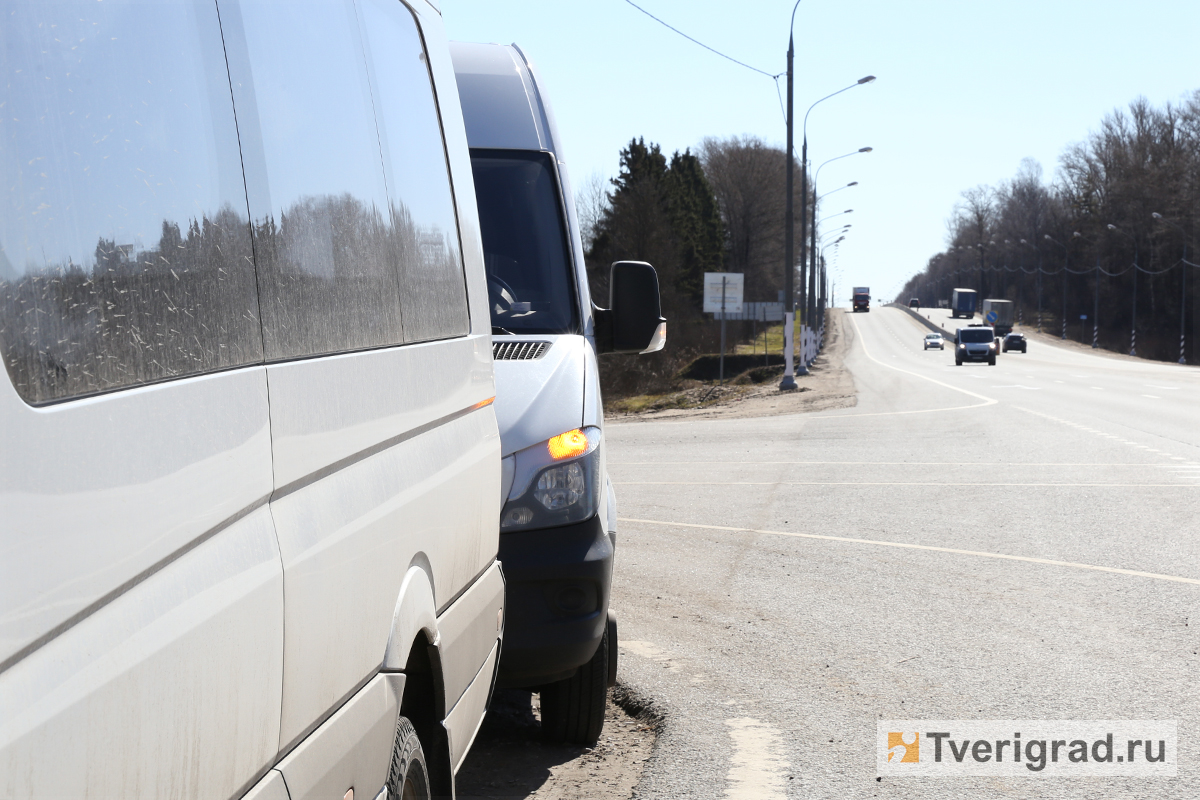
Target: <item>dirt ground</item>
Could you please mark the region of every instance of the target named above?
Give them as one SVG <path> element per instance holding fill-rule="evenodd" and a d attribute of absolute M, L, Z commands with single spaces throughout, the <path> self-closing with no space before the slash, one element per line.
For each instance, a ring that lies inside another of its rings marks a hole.
<path fill-rule="evenodd" d="M 829 313 L 825 347 L 809 369 L 809 375 L 796 377 L 798 391 L 780 392 L 777 379 L 750 385 L 727 384 L 722 386 L 709 383 L 676 394 L 663 403 L 649 405 L 647 410 L 636 413 L 606 412 L 606 420 L 612 422 L 632 422 L 648 420 L 771 416 L 849 407 L 856 405 L 856 392 L 853 380 L 843 361 L 854 332 L 845 322 L 845 311 L 833 308 Z M 661 407 L 665 405 L 700 405 L 692 408 Z"/>
<path fill-rule="evenodd" d="M 610 694 L 604 730 L 594 749 L 550 744 L 541 740 L 537 694 L 518 690 L 497 690 L 490 711 L 456 780 L 456 796 L 461 800 L 514 800 L 519 797 L 540 800 L 607 800 L 631 797 L 651 755 L 660 719 L 649 704 L 618 683 Z"/>

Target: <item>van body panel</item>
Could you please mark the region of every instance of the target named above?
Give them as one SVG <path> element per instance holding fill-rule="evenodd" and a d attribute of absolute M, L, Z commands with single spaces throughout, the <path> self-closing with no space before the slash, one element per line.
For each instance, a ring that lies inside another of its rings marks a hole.
<path fill-rule="evenodd" d="M 241 800 L 291 800 L 282 774 L 276 769 L 272 769 L 261 779 L 255 785 Z"/>
<path fill-rule="evenodd" d="M 490 366 L 490 336 L 472 336 L 458 339 L 272 365 L 268 367 L 271 401 L 271 430 L 275 491 L 318 478 L 335 465 L 354 460 L 382 444 L 401 438 L 415 430 L 442 422 L 495 395 Z M 413 374 L 422 376 L 421 381 L 412 381 Z"/>
<path fill-rule="evenodd" d="M 501 473 L 486 279 L 471 165 L 453 70 L 436 4 L 385 0 L 228 0 L 154 4 L 80 2 L 53 6 L 84 38 L 46 32 L 40 6 L 0 33 L 0 44 L 31 67 L 0 91 L 22 108 L 45 106 L 0 153 L 9 175 L 26 175 L 25 149 L 48 153 L 38 181 L 10 181 L 0 227 L 0 289 L 65 285 L 69 292 L 43 291 L 44 308 L 0 303 L 0 522 L 0 797 L 286 797 L 377 795 L 387 773 L 406 676 L 380 669 L 423 637 L 440 647 L 422 666 L 439 690 L 448 674 L 453 697 L 408 704 L 433 764 L 458 766 L 482 719 L 497 660 L 503 583 L 497 566 Z M 80 137 L 138 162 L 79 172 L 70 144 Z M 81 200 L 78 215 L 30 215 L 44 190 Z M 433 731 L 439 723 L 452 733 L 453 751 Z M 131 40 L 173 48 L 169 59 Z M 78 92 L 79 75 L 108 76 Z"/>
<path fill-rule="evenodd" d="M 440 12 L 433 13 L 415 6 L 414 11 L 419 19 L 426 42 L 433 41 L 443 44 L 439 47 L 426 47 L 438 105 L 456 206 L 461 249 L 465 267 L 472 333 L 487 336 L 491 331 L 482 243 L 474 183 L 458 86 Z"/>
<path fill-rule="evenodd" d="M 270 492 L 270 440 L 264 370 L 252 367 L 35 408 L 23 403 L 6 377 L 0 381 L 0 452 L 15 455 L 0 460 L 0 574 L 0 663 L 32 646 L 122 587 L 267 498 Z"/>
<path fill-rule="evenodd" d="M 396 601 L 414 553 L 424 553 L 432 569 L 431 581 L 436 603 L 445 604 L 493 562 L 498 544 L 494 510 L 499 504 L 499 440 L 490 406 L 458 416 L 363 459 L 358 460 L 272 502 L 285 573 L 284 699 L 280 738 L 281 747 L 306 731 L 321 715 L 381 665 L 392 628 Z M 314 395 L 329 387 L 314 381 Z"/>
<path fill-rule="evenodd" d="M 587 377 L 585 352 L 591 349 L 584 337 L 575 335 L 496 337 L 504 341 L 548 341 L 552 344 L 541 358 L 524 361 L 495 361 L 496 386 L 496 413 L 505 456 L 539 443 L 551 437 L 584 425 L 585 382 Z"/>
<path fill-rule="evenodd" d="M 500 643 L 496 642 L 489 653 L 486 661 L 477 673 L 454 707 L 449 712 L 444 724 L 449 735 L 451 764 L 452 770 L 456 773 L 461 766 L 482 724 L 496 669 L 500 650 Z"/>
<path fill-rule="evenodd" d="M 264 505 L 221 531 L 133 587 L 5 671 L 0 684 L 0 798 L 119 797 L 227 798 L 271 764 L 277 750 L 282 667 L 283 581 L 269 510 Z"/>
<path fill-rule="evenodd" d="M 468 140 L 472 148 L 550 151 L 549 125 L 543 116 L 532 78 L 522 58 L 515 48 L 498 48 L 493 45 L 454 42 L 451 47 Z"/>
<path fill-rule="evenodd" d="M 494 561 L 492 566 L 460 597 L 452 603 L 438 619 L 439 644 L 443 666 L 443 679 L 446 709 L 454 706 L 484 663 L 501 633 L 505 583 L 500 563 Z"/>
<path fill-rule="evenodd" d="M 437 646 L 439 634 L 432 584 L 429 575 L 428 559 L 421 553 L 413 560 L 419 560 L 422 564 L 410 566 L 404 578 L 393 616 L 391 629 L 382 667 L 383 671 L 401 671 L 406 669 L 412 646 L 418 635 L 423 634 L 429 643 Z"/>
<path fill-rule="evenodd" d="M 320 800 L 343 797 L 352 787 L 357 795 L 372 799 L 386 783 L 401 698 L 405 682 L 404 676 L 380 674 L 376 676 L 280 762 L 278 768 L 285 780 L 290 800 Z"/>

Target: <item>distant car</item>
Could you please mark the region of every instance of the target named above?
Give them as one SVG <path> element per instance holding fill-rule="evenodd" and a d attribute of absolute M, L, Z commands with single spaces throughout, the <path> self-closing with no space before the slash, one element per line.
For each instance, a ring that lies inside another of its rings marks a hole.
<path fill-rule="evenodd" d="M 944 339 L 939 333 L 929 333 L 924 340 L 924 350 L 927 350 L 931 348 L 936 348 L 940 350 L 944 350 Z"/>
<path fill-rule="evenodd" d="M 1027 341 L 1025 335 L 1018 333 L 1009 333 L 1004 338 L 1002 348 L 1002 352 L 1008 352 L 1011 350 L 1018 350 L 1023 353 L 1027 353 Z"/>
<path fill-rule="evenodd" d="M 909 307 L 912 309 L 920 309 L 920 302 L 918 298 L 911 298 L 909 302 Z"/>

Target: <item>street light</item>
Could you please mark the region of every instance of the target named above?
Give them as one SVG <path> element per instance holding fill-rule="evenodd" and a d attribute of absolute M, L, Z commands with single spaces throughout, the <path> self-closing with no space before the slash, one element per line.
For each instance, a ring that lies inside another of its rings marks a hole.
<path fill-rule="evenodd" d="M 793 323 L 795 306 L 794 297 L 794 220 L 793 215 L 794 145 L 794 25 L 795 15 L 801 0 L 795 1 L 789 24 L 789 44 L 787 54 L 787 117 L 786 121 L 787 139 L 786 155 L 787 161 L 786 188 L 785 249 L 785 372 L 780 384 L 780 390 L 796 389 L 793 366 Z M 813 103 L 806 112 L 803 125 L 804 163 L 807 164 L 807 146 L 806 127 L 808 115 L 817 104 L 853 87 L 874 81 L 874 76 L 866 76 L 855 83 Z M 807 200 L 806 169 L 802 169 L 802 219 L 806 219 L 804 212 Z M 805 262 L 803 249 L 804 243 L 802 235 L 801 266 L 802 270 Z"/>
<path fill-rule="evenodd" d="M 1133 265 L 1133 281 L 1131 327 L 1131 342 L 1129 355 L 1136 356 L 1136 325 L 1138 273 L 1140 268 L 1138 265 L 1139 258 L 1138 253 L 1138 245 L 1136 237 L 1122 230 L 1113 224 L 1109 223 L 1107 229 L 1121 234 L 1129 238 L 1133 241 L 1135 250 L 1135 257 Z"/>
<path fill-rule="evenodd" d="M 788 84 L 787 123 L 787 176 L 786 189 L 785 254 L 787 274 L 785 292 L 788 296 L 788 307 L 794 313 L 792 274 L 795 264 L 793 257 L 794 222 L 792 210 L 793 194 L 793 65 L 794 51 L 790 29 L 787 66 Z M 804 224 L 808 222 L 807 205 L 807 119 L 812 110 L 820 103 L 857 86 L 867 84 L 876 80 L 875 76 L 869 74 L 850 85 L 817 100 L 806 110 L 802 126 L 801 218 Z M 801 275 L 801 286 L 805 301 L 805 309 L 808 309 L 809 292 L 805 289 L 805 274 L 806 266 L 805 241 L 802 228 L 800 257 Z M 781 389 L 795 388 L 795 382 L 791 378 L 791 352 L 785 342 L 789 354 L 785 354 L 785 375 L 780 385 Z M 785 320 L 785 336 L 790 337 L 790 323 Z M 792 15 L 792 24 L 794 27 L 794 16 L 800 0 L 796 1 Z M 807 374 L 807 366 L 802 364 L 798 374 Z"/>
<path fill-rule="evenodd" d="M 815 242 L 818 225 L 816 220 L 817 208 L 818 203 L 814 202 L 812 211 L 811 220 L 807 217 L 802 216 L 806 223 L 810 225 L 810 232 L 812 244 L 811 258 L 812 262 L 809 272 L 811 289 L 808 300 L 805 305 L 805 318 L 811 322 L 815 309 L 812 302 L 811 296 L 815 289 L 815 272 L 816 246 Z M 862 153 L 869 153 L 873 151 L 873 147 L 863 147 L 856 150 L 827 160 L 818 166 L 814 174 L 813 187 L 813 193 L 816 194 L 820 171 L 827 165 L 838 160 Z M 804 274 L 804 267 L 802 263 L 802 277 Z"/>
<path fill-rule="evenodd" d="M 1183 237 L 1183 251 L 1181 269 L 1181 288 L 1180 301 L 1181 305 L 1180 316 L 1180 351 L 1179 364 L 1186 364 L 1185 351 L 1185 319 L 1186 297 L 1187 253 L 1187 234 L 1181 226 L 1166 219 L 1159 212 L 1152 212 L 1152 217 L 1171 226 L 1180 231 Z"/>
<path fill-rule="evenodd" d="M 858 181 L 853 181 L 843 186 L 826 193 L 817 198 L 815 198 L 815 202 L 818 202 L 826 197 L 830 196 L 832 194 L 854 186 L 858 185 Z"/>
<path fill-rule="evenodd" d="M 1056 240 L 1048 234 L 1045 234 L 1043 238 L 1054 243 L 1064 249 L 1064 262 L 1062 286 L 1062 332 L 1061 339 L 1066 341 L 1067 335 L 1066 300 L 1067 293 L 1066 290 L 1066 280 L 1069 269 L 1069 250 L 1068 246 Z M 1072 234 L 1071 239 L 1077 238 L 1081 237 L 1081 233 L 1077 231 Z"/>

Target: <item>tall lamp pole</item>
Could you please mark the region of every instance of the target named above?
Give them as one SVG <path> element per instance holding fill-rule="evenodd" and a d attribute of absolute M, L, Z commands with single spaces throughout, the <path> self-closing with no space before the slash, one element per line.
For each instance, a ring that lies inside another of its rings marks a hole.
<path fill-rule="evenodd" d="M 801 0 L 796 0 L 789 25 L 789 45 L 787 53 L 787 86 L 786 153 L 787 165 L 786 174 L 785 231 L 784 346 L 785 370 L 779 386 L 780 390 L 792 390 L 797 388 L 794 376 L 794 315 L 795 309 L 794 286 L 794 267 L 793 170 L 793 138 L 794 121 L 793 108 L 794 20 L 796 11 Z"/>
<path fill-rule="evenodd" d="M 1159 212 L 1152 212 L 1152 217 L 1179 230 L 1183 237 L 1183 251 L 1181 267 L 1180 322 L 1180 351 L 1179 364 L 1186 364 L 1185 351 L 1185 321 L 1186 299 L 1187 252 L 1187 234 L 1182 227 L 1166 219 Z M 1192 313 L 1196 313 L 1194 308 Z"/>
<path fill-rule="evenodd" d="M 802 208 L 802 218 L 811 223 L 810 226 L 812 267 L 810 271 L 813 281 L 811 285 L 815 287 L 816 251 L 816 233 L 818 226 L 816 219 L 817 208 L 816 197 L 816 189 L 820 171 L 829 163 L 861 153 L 872 153 L 873 147 L 864 147 L 851 152 L 829 159 L 818 166 L 814 174 L 813 188 L 814 198 L 811 220 L 805 216 Z M 812 317 L 815 313 L 815 307 L 811 301 L 805 306 L 806 312 L 805 320 L 812 324 Z M 839 91 L 845 91 L 855 86 L 874 81 L 875 76 L 866 76 L 854 84 Z M 802 204 L 806 199 L 806 192 L 802 197 Z M 813 292 L 809 291 L 810 299 Z M 805 137 L 805 151 L 806 149 L 806 135 Z M 804 268 L 802 263 L 802 277 Z M 803 251 L 801 257 L 803 262 Z"/>
<path fill-rule="evenodd" d="M 793 296 L 794 248 L 793 187 L 794 118 L 793 111 L 793 61 L 794 57 L 793 36 L 790 29 L 787 65 L 787 160 L 785 242 L 785 309 L 785 373 L 779 388 L 783 390 L 796 388 L 793 374 L 807 375 L 808 371 L 803 362 L 797 370 L 793 370 L 793 322 L 795 305 Z M 807 109 L 802 126 L 801 219 L 807 222 L 807 141 L 806 128 L 808 115 L 816 105 L 856 86 L 875 81 L 875 76 L 866 76 L 858 81 L 816 101 Z M 806 258 L 805 239 L 802 229 L 800 246 L 801 286 L 807 300 L 808 291 L 804 291 Z M 794 16 L 800 0 L 798 0 L 792 14 L 792 24 L 794 27 Z"/>
<path fill-rule="evenodd" d="M 1064 250 L 1064 260 L 1062 287 L 1062 330 L 1061 339 L 1065 340 L 1067 336 L 1066 297 L 1066 277 L 1069 270 L 1069 250 L 1068 246 L 1056 240 L 1048 234 L 1045 234 L 1043 238 L 1048 241 L 1052 242 L 1060 247 Z M 1081 237 L 1080 233 L 1077 231 L 1072 234 L 1071 239 Z M 1111 228 L 1115 227 L 1110 225 Z"/>
<path fill-rule="evenodd" d="M 1131 239 L 1134 245 L 1135 255 L 1133 266 L 1133 282 L 1131 324 L 1131 342 L 1129 356 L 1136 356 L 1137 306 L 1138 271 L 1140 270 L 1139 264 L 1138 245 L 1136 237 L 1113 224 L 1109 223 L 1107 229 L 1121 234 Z"/>

